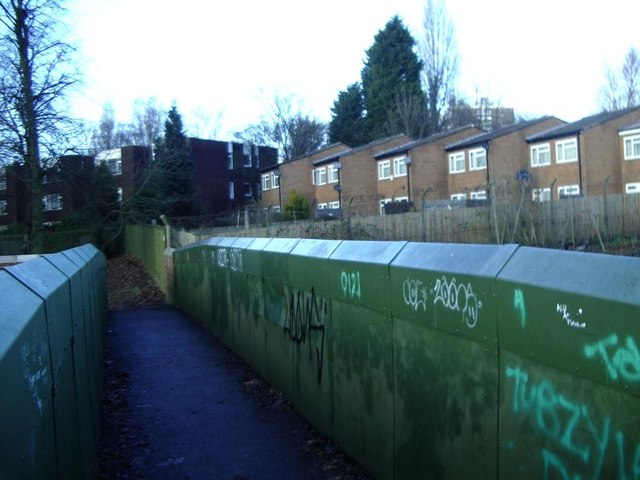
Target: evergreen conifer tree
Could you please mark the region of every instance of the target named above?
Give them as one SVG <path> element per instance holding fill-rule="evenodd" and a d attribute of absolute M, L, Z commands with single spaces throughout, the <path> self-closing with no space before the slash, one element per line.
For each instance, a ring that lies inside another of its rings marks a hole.
<path fill-rule="evenodd" d="M 416 43 L 413 37 L 398 16 L 394 16 L 374 38 L 374 43 L 366 52 L 367 57 L 361 75 L 363 96 L 366 113 L 367 128 L 370 140 L 398 133 L 410 133 L 394 131 L 395 122 L 390 122 L 389 118 L 397 109 L 399 98 L 416 97 L 424 104 L 424 94 L 421 88 L 420 73 L 423 65 L 414 51 Z"/>

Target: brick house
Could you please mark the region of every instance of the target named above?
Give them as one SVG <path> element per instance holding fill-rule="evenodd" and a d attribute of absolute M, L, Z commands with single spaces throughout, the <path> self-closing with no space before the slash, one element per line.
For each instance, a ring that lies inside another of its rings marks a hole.
<path fill-rule="evenodd" d="M 314 201 L 318 210 L 337 208 L 344 209 L 349 208 L 351 213 L 362 215 L 373 215 L 379 212 L 379 197 L 376 190 L 377 178 L 375 156 L 379 153 L 409 142 L 409 137 L 401 134 L 372 142 L 363 146 L 319 159 L 313 162 L 313 172 L 312 179 L 315 189 Z"/>
<path fill-rule="evenodd" d="M 405 201 L 415 206 L 426 197 L 433 199 L 448 198 L 448 189 L 447 178 L 448 172 L 446 158 L 444 151 L 445 145 L 482 133 L 480 129 L 473 126 L 467 126 L 435 134 L 420 140 L 408 142 L 391 149 L 383 151 L 375 155 L 377 178 L 377 191 L 381 214 L 385 204 L 395 201 Z"/>
<path fill-rule="evenodd" d="M 624 192 L 628 194 L 640 193 L 640 121 L 623 126 L 619 129 L 621 157 L 621 177 Z"/>
<path fill-rule="evenodd" d="M 275 212 L 280 212 L 283 210 L 281 197 L 280 180 L 281 173 L 279 168 L 281 164 L 276 164 L 260 168 L 261 182 L 261 204 L 263 209 Z"/>
<path fill-rule="evenodd" d="M 640 106 L 627 109 L 601 113 L 586 117 L 575 122 L 530 135 L 526 139 L 529 145 L 529 168 L 533 175 L 532 190 L 533 199 L 547 200 L 552 194 L 556 198 L 575 195 L 602 195 L 606 189 L 608 193 L 620 193 L 624 191 L 622 170 L 632 176 L 632 171 L 627 172 L 627 165 L 623 160 L 623 139 L 620 135 L 620 129 L 640 120 Z M 625 179 L 624 183 L 634 183 Z"/>
<path fill-rule="evenodd" d="M 279 193 L 279 199 L 282 209 L 287 203 L 292 190 L 305 197 L 313 212 L 316 204 L 316 187 L 313 182 L 314 168 L 313 163 L 320 159 L 331 158 L 338 156 L 339 154 L 350 150 L 350 147 L 341 143 L 336 143 L 320 149 L 312 153 L 280 164 L 273 171 L 277 170 L 280 172 L 279 181 L 281 192 L 270 192 L 267 196 L 263 190 L 263 204 L 270 202 L 273 206 L 275 203 L 275 195 Z M 263 169 L 262 174 L 266 175 L 267 171 Z"/>
<path fill-rule="evenodd" d="M 566 124 L 562 120 L 549 116 L 502 127 L 489 132 L 479 134 L 445 146 L 448 163 L 448 182 L 447 189 L 450 199 L 458 200 L 471 199 L 487 199 L 490 195 L 489 190 L 491 187 L 494 196 L 499 195 L 508 197 L 515 194 L 519 189 L 518 179 L 529 175 L 527 138 L 538 132 L 546 131 L 556 126 Z"/>

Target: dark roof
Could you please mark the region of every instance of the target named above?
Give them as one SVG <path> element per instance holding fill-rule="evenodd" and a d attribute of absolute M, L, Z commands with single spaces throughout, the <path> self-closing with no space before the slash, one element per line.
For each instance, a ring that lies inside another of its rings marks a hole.
<path fill-rule="evenodd" d="M 476 128 L 472 125 L 469 125 L 437 133 L 415 141 L 411 141 L 393 148 L 393 149 L 384 151 L 374 156 L 376 160 L 404 153 L 417 147 L 427 144 L 435 142 L 439 140 L 453 135 L 469 129 Z"/>
<path fill-rule="evenodd" d="M 550 129 L 530 136 L 526 139 L 528 143 L 544 140 L 548 140 L 577 134 L 584 130 L 597 126 L 610 121 L 639 109 L 640 107 L 633 107 L 626 109 L 599 113 L 594 115 L 588 116 L 574 122 L 567 124 L 558 126 Z"/>
<path fill-rule="evenodd" d="M 445 151 L 450 151 L 475 146 L 479 146 L 487 143 L 497 138 L 507 135 L 548 120 L 554 118 L 553 116 L 545 116 L 537 119 L 517 123 L 509 125 L 484 133 L 479 134 L 452 144 L 445 146 Z"/>
<path fill-rule="evenodd" d="M 640 129 L 640 121 L 636 121 L 636 122 L 620 127 L 618 131 L 621 132 L 625 131 L 632 130 Z"/>
<path fill-rule="evenodd" d="M 316 166 L 335 161 L 343 157 L 351 156 L 366 150 L 385 143 L 387 142 L 404 136 L 404 134 L 399 134 L 377 140 L 371 142 L 362 146 L 348 150 L 314 161 L 312 165 Z"/>

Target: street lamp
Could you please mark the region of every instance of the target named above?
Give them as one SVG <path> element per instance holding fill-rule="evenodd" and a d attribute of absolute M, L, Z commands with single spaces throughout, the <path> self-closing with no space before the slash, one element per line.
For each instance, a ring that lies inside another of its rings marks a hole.
<path fill-rule="evenodd" d="M 274 180 L 276 176 L 278 179 L 278 186 L 279 206 L 281 216 L 283 211 L 282 206 L 282 192 L 281 177 L 281 173 L 279 169 L 277 169 L 273 172 L 274 176 Z"/>
<path fill-rule="evenodd" d="M 338 181 L 337 185 L 334 186 L 334 190 L 338 192 L 339 203 L 339 207 L 341 210 L 341 193 L 342 189 L 341 184 L 341 170 L 342 166 L 340 162 L 338 162 L 334 165 L 334 169 L 337 170 L 338 174 Z"/>
<path fill-rule="evenodd" d="M 407 182 L 408 202 L 410 205 L 411 201 L 411 193 L 410 172 L 410 166 L 412 162 L 410 155 L 406 155 L 403 160 L 406 165 L 407 175 Z"/>

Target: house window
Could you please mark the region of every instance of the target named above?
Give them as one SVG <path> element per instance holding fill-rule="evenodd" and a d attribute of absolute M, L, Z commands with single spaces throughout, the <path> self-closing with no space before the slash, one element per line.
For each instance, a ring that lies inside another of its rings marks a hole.
<path fill-rule="evenodd" d="M 244 166 L 245 167 L 251 167 L 252 165 L 251 149 L 251 145 L 244 142 L 243 146 Z"/>
<path fill-rule="evenodd" d="M 0 200 L 0 216 L 8 215 L 7 214 L 7 200 Z"/>
<path fill-rule="evenodd" d="M 250 183 L 245 183 L 244 186 L 244 197 L 252 197 L 252 188 Z"/>
<path fill-rule="evenodd" d="M 378 163 L 378 180 L 382 180 L 391 179 L 391 171 L 390 162 L 389 160 L 385 160 Z"/>
<path fill-rule="evenodd" d="M 269 190 L 271 187 L 271 174 L 265 174 L 261 176 L 262 182 L 262 190 L 263 192 Z"/>
<path fill-rule="evenodd" d="M 578 160 L 577 152 L 577 143 L 576 139 L 567 140 L 556 142 L 556 163 L 562 163 L 574 162 Z"/>
<path fill-rule="evenodd" d="M 43 208 L 45 211 L 49 211 L 62 210 L 63 206 L 62 201 L 62 195 L 58 194 L 48 194 L 43 196 Z"/>
<path fill-rule="evenodd" d="M 320 203 L 317 205 L 317 209 L 322 210 L 327 208 L 327 203 Z"/>
<path fill-rule="evenodd" d="M 407 175 L 407 165 L 405 162 L 405 158 L 407 157 L 400 157 L 402 158 L 397 158 L 393 160 L 394 170 L 394 177 L 405 176 Z"/>
<path fill-rule="evenodd" d="M 234 200 L 235 198 L 235 187 L 233 182 L 229 182 L 228 188 L 228 192 L 229 200 Z"/>
<path fill-rule="evenodd" d="M 333 202 L 329 202 L 329 208 L 332 209 L 339 209 L 340 207 L 340 202 L 338 201 L 331 201 Z"/>
<path fill-rule="evenodd" d="M 280 206 L 278 205 L 272 207 L 272 211 L 275 213 L 279 213 L 280 211 Z"/>
<path fill-rule="evenodd" d="M 122 174 L 122 162 L 121 158 L 117 158 L 113 159 L 109 159 L 102 161 L 102 164 L 107 166 L 112 175 L 118 175 Z"/>
<path fill-rule="evenodd" d="M 6 168 L 4 167 L 0 167 L 0 190 L 5 190 L 7 185 L 6 182 Z"/>
<path fill-rule="evenodd" d="M 338 182 L 339 175 L 339 171 L 336 167 L 336 164 L 333 164 L 327 167 L 328 171 L 328 183 L 334 183 Z"/>
<path fill-rule="evenodd" d="M 531 167 L 538 167 L 548 165 L 550 165 L 551 161 L 550 154 L 550 147 L 548 143 L 544 144 L 531 146 L 530 152 L 531 154 Z"/>
<path fill-rule="evenodd" d="M 313 184 L 316 185 L 322 185 L 326 184 L 326 169 L 325 167 L 321 167 L 313 170 Z"/>
<path fill-rule="evenodd" d="M 228 168 L 229 170 L 233 170 L 234 166 L 233 161 L 233 144 L 232 142 L 228 142 L 227 146 L 228 156 Z"/>
<path fill-rule="evenodd" d="M 273 172 L 271 175 L 271 184 L 273 189 L 279 188 L 280 184 L 280 174 L 278 173 Z"/>
<path fill-rule="evenodd" d="M 259 157 L 259 149 L 257 145 L 254 145 L 253 148 L 253 156 L 255 159 L 255 167 L 258 168 L 259 168 L 260 164 Z"/>
<path fill-rule="evenodd" d="M 464 193 L 459 193 L 455 194 L 452 194 L 450 198 L 452 200 L 465 200 L 466 198 L 466 194 Z"/>
<path fill-rule="evenodd" d="M 640 159 L 640 135 L 632 136 L 624 139 L 624 156 L 625 160 L 629 160 Z"/>
<path fill-rule="evenodd" d="M 579 185 L 570 185 L 568 186 L 562 186 L 558 187 L 558 194 L 559 198 L 569 197 L 572 196 L 576 196 L 580 194 L 580 190 Z"/>
<path fill-rule="evenodd" d="M 487 163 L 486 151 L 483 147 L 478 149 L 470 150 L 469 153 L 469 166 L 470 170 L 477 170 L 486 169 Z"/>
<path fill-rule="evenodd" d="M 640 193 L 640 184 L 639 182 L 635 182 L 633 183 L 627 183 L 625 186 L 625 193 L 629 194 L 633 194 Z"/>
<path fill-rule="evenodd" d="M 473 199 L 484 200 L 487 198 L 486 191 L 484 190 L 479 190 L 481 191 L 476 191 L 470 192 L 470 198 Z"/>
<path fill-rule="evenodd" d="M 122 203 L 123 199 L 123 189 L 122 187 L 118 187 L 117 190 L 117 199 L 118 203 Z"/>
<path fill-rule="evenodd" d="M 548 188 L 543 188 L 533 189 L 532 192 L 532 201 L 537 202 L 546 202 L 551 200 L 551 189 L 547 187 Z"/>
<path fill-rule="evenodd" d="M 449 165 L 450 173 L 453 174 L 463 172 L 465 171 L 465 152 L 458 152 L 449 155 Z"/>

